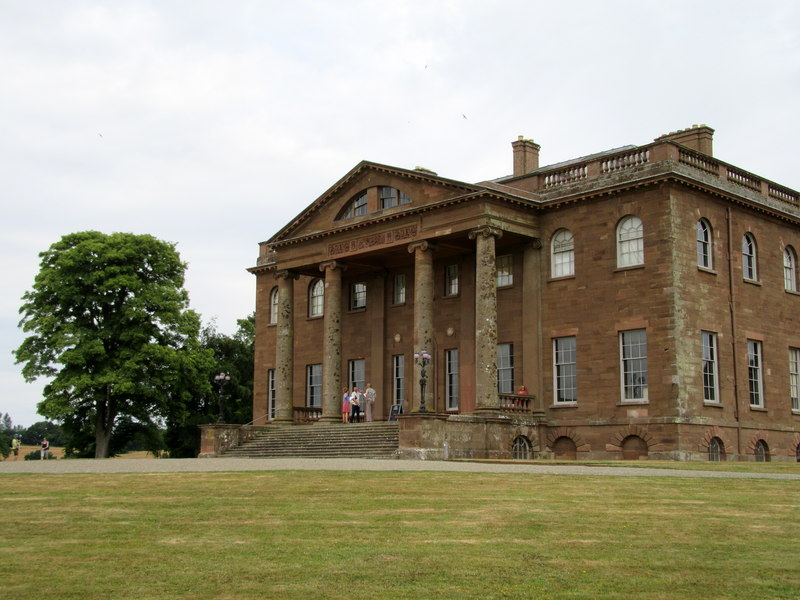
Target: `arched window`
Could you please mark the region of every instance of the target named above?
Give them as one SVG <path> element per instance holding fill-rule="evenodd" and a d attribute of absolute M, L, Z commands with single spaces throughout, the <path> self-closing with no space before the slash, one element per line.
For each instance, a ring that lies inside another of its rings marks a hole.
<path fill-rule="evenodd" d="M 364 191 L 351 200 L 348 204 L 341 212 L 337 219 L 347 219 L 367 214 L 367 206 L 368 198 L 367 191 Z"/>
<path fill-rule="evenodd" d="M 708 452 L 709 461 L 715 462 L 725 460 L 725 453 L 724 444 L 721 439 L 717 437 L 714 437 L 709 441 Z"/>
<path fill-rule="evenodd" d="M 335 220 L 344 220 L 368 214 L 376 211 L 388 209 L 404 205 L 411 204 L 412 200 L 406 193 L 396 188 L 387 186 L 375 186 L 361 192 L 351 199 L 342 209 Z"/>
<path fill-rule="evenodd" d="M 617 267 L 620 268 L 644 264 L 643 239 L 643 225 L 641 220 L 637 217 L 631 215 L 624 218 L 620 221 L 617 227 Z"/>
<path fill-rule="evenodd" d="M 386 209 L 405 204 L 411 204 L 411 199 L 407 194 L 395 188 L 384 186 L 380 186 L 378 189 L 379 193 L 380 209 Z"/>
<path fill-rule="evenodd" d="M 770 462 L 770 457 L 769 450 L 768 446 L 764 440 L 758 440 L 754 448 L 754 453 L 756 462 Z"/>
<path fill-rule="evenodd" d="M 559 229 L 553 236 L 551 243 L 551 276 L 554 278 L 574 275 L 574 240 L 573 235 L 568 229 Z"/>
<path fill-rule="evenodd" d="M 531 452 L 531 442 L 524 436 L 518 436 L 513 440 L 512 449 L 512 458 L 519 460 L 529 460 Z"/>
<path fill-rule="evenodd" d="M 697 260 L 698 266 L 709 269 L 713 268 L 712 243 L 712 233 L 710 225 L 705 219 L 700 219 L 696 225 L 697 253 Z"/>
<path fill-rule="evenodd" d="M 630 435 L 623 440 L 622 445 L 622 456 L 623 460 L 637 460 L 648 455 L 648 447 L 646 442 L 641 437 L 634 435 Z"/>
<path fill-rule="evenodd" d="M 273 325 L 277 324 L 278 304 L 278 295 L 279 291 L 278 287 L 274 287 L 270 293 L 270 302 L 269 323 Z"/>
<path fill-rule="evenodd" d="M 757 252 L 755 240 L 752 234 L 748 233 L 742 237 L 742 261 L 743 275 L 744 279 L 751 281 L 757 281 L 758 274 L 757 271 Z"/>
<path fill-rule="evenodd" d="M 798 292 L 797 273 L 797 257 L 794 249 L 790 246 L 786 246 L 783 255 L 784 275 L 785 291 Z"/>
<path fill-rule="evenodd" d="M 324 307 L 324 281 L 321 279 L 315 279 L 311 284 L 309 288 L 309 317 L 319 317 L 323 315 Z"/>

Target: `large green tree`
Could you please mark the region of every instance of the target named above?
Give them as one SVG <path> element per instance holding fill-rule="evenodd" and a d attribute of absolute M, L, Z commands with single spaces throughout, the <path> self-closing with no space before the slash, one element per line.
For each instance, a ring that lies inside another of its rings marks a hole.
<path fill-rule="evenodd" d="M 204 376 L 213 365 L 210 353 L 199 346 L 200 318 L 188 306 L 188 295 L 183 286 L 185 268 L 174 245 L 146 235 L 89 231 L 69 234 L 40 254 L 41 264 L 32 289 L 23 296 L 21 328 L 29 335 L 15 352 L 25 379 L 50 378 L 38 407 L 40 415 L 63 422 L 68 435 L 94 438 L 94 457 L 108 457 L 116 424 L 122 419 L 155 428 L 173 403 L 185 402 L 191 394 L 204 387 Z M 194 388 L 188 391 L 183 384 L 192 380 Z"/>

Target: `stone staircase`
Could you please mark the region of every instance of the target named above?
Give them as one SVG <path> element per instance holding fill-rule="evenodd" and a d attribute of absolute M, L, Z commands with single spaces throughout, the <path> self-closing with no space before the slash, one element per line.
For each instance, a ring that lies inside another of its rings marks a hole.
<path fill-rule="evenodd" d="M 397 458 L 399 443 L 399 428 L 396 422 L 375 422 L 350 424 L 330 423 L 318 423 L 307 425 L 270 427 L 243 444 L 224 452 L 224 457 L 275 458 L 297 457 L 302 458 Z"/>

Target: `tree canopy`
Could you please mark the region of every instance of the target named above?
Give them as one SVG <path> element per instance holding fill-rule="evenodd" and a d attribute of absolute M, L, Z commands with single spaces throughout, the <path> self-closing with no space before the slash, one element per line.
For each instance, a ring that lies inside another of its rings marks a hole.
<path fill-rule="evenodd" d="M 252 418 L 255 322 L 254 314 L 237 321 L 238 328 L 232 337 L 219 333 L 213 323 L 203 327 L 200 333 L 200 344 L 214 355 L 214 369 L 206 374 L 205 391 L 189 395 L 185 402 L 172 404 L 167 420 L 166 443 L 172 457 L 183 458 L 196 456 L 200 448 L 198 425 L 214 422 L 221 418 L 228 423 L 249 423 Z M 232 378 L 223 387 L 223 415 L 220 415 L 217 397 L 218 390 L 213 377 L 223 371 Z"/>
<path fill-rule="evenodd" d="M 44 390 L 44 398 L 38 405 L 39 414 L 63 422 L 67 433 L 95 436 L 95 457 L 108 457 L 115 426 L 120 420 L 154 427 L 171 404 L 187 402 L 190 395 L 207 390 L 206 374 L 214 368 L 211 352 L 199 346 L 200 317 L 188 307 L 188 295 L 183 286 L 185 268 L 174 245 L 147 235 L 87 231 L 66 235 L 44 252 L 32 289 L 24 294 L 20 325 L 29 335 L 15 352 L 17 361 L 23 364 L 22 374 L 28 381 L 41 377 L 51 378 Z"/>

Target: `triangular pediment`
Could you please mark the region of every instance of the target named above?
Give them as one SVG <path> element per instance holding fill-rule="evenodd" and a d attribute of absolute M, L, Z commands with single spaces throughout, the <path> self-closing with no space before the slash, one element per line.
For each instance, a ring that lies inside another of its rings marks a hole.
<path fill-rule="evenodd" d="M 423 207 L 485 190 L 483 186 L 469 184 L 444 178 L 426 170 L 408 170 L 362 161 L 266 242 L 270 244 L 359 225 L 377 218 L 390 216 L 409 211 L 416 211 Z"/>

